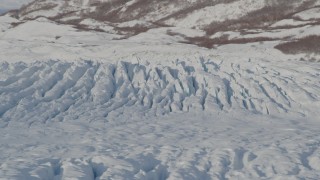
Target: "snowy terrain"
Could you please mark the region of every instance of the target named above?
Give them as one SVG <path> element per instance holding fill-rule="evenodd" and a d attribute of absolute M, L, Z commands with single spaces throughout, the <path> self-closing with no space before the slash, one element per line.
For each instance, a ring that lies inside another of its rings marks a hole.
<path fill-rule="evenodd" d="M 161 64 L 120 62 L 116 64 L 91 62 L 92 61 L 68 62 L 53 61 L 28 63 L 2 63 L 1 68 L 1 136 L 1 165 L 0 176 L 6 179 L 111 179 L 232 179 L 281 178 L 279 179 L 319 178 L 320 154 L 319 118 L 319 68 L 318 64 L 307 65 L 298 62 L 272 65 L 267 61 L 255 58 L 250 61 L 231 59 L 222 61 L 217 58 L 209 60 L 201 59 L 197 62 L 178 60 Z"/>
<path fill-rule="evenodd" d="M 94 180 L 115 179 L 264 179 L 320 179 L 320 59 L 319 52 L 291 54 L 286 54 L 273 47 L 286 42 L 294 42 L 311 35 L 319 36 L 320 29 L 318 4 L 305 5 L 287 17 L 268 22 L 265 26 L 239 30 L 227 28 L 211 34 L 204 27 L 214 21 L 221 22 L 244 17 L 249 13 L 265 7 L 267 1 L 238 0 L 230 1 L 228 5 L 214 1 L 211 5 L 201 1 L 163 1 L 155 5 L 161 7 L 158 11 L 141 10 L 137 5 L 140 0 L 126 1 L 114 5 L 119 12 L 119 19 L 102 21 L 89 14 L 100 5 L 90 5 L 93 1 L 59 1 L 45 0 L 32 3 L 16 12 L 12 12 L 0 17 L 0 179 L 30 180 L 43 179 L 65 180 L 70 179 Z M 139 14 L 131 19 L 124 15 L 133 12 Z M 310 1 L 301 1 L 291 6 L 297 7 Z M 172 26 L 162 26 L 159 19 Z M 209 42 L 210 48 L 206 48 L 202 41 Z M 69 21 L 81 18 L 78 23 Z M 138 17 L 142 11 L 147 14 Z M 177 10 L 185 16 L 177 15 Z M 187 14 L 185 8 L 191 11 Z"/>

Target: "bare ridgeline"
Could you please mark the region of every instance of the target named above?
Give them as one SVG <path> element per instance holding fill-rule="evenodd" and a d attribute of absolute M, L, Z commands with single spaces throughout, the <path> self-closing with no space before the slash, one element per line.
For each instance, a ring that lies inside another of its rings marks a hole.
<path fill-rule="evenodd" d="M 33 20 L 41 17 L 45 17 L 58 23 L 68 24 L 72 25 L 80 30 L 90 30 L 102 32 L 110 32 L 123 35 L 121 39 L 128 38 L 155 28 L 168 27 L 177 27 L 195 29 L 203 32 L 203 34 L 191 37 L 180 32 L 171 30 L 166 33 L 173 36 L 180 36 L 183 38 L 182 43 L 195 44 L 202 47 L 212 48 L 218 45 L 229 44 L 239 44 L 255 42 L 272 41 L 279 41 L 279 45 L 274 47 L 285 53 L 293 54 L 300 53 L 319 53 L 319 36 L 305 34 L 300 36 L 294 32 L 298 31 L 303 34 L 304 27 L 320 26 L 320 8 L 318 0 L 262 0 L 258 1 L 250 0 L 197 0 L 193 1 L 189 0 L 136 0 L 132 1 L 124 0 L 90 0 L 86 1 L 80 0 L 36 0 L 20 9 L 9 12 L 8 15 L 18 18 L 22 21 L 14 24 L 15 26 L 29 20 Z M 86 23 L 89 20 L 94 21 L 94 25 Z M 105 25 L 113 28 L 104 29 Z"/>

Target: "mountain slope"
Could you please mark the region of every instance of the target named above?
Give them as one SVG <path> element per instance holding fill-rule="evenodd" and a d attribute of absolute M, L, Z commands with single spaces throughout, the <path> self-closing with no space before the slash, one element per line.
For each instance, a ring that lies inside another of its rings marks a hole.
<path fill-rule="evenodd" d="M 47 18 L 58 23 L 73 25 L 80 30 L 91 30 L 116 34 L 121 35 L 121 38 L 128 38 L 155 28 L 174 27 L 186 29 L 190 29 L 203 33 L 199 36 L 194 37 L 192 34 L 181 34 L 181 30 L 176 31 L 168 30 L 168 35 L 179 35 L 184 39 L 179 42 L 195 44 L 204 47 L 211 48 L 215 45 L 234 43 L 242 43 L 280 40 L 291 41 L 296 39 L 295 35 L 268 37 L 265 33 L 279 32 L 288 33 L 296 28 L 312 26 L 319 28 L 320 24 L 320 20 L 317 15 L 320 5 L 319 1 L 313 0 L 291 0 L 290 2 L 278 0 L 271 1 L 263 0 L 256 1 L 252 0 L 233 0 L 223 1 L 219 0 L 211 1 L 196 0 L 198 1 L 178 0 L 171 1 L 139 0 L 124 1 L 104 0 L 73 0 L 69 1 L 61 0 L 57 1 L 49 0 L 37 0 L 16 11 L 9 12 L 9 15 L 19 19 L 21 23 L 43 17 Z M 314 19 L 304 19 L 300 17 L 309 13 Z M 256 37 L 245 37 L 252 34 L 256 34 Z M 231 32 L 234 37 L 230 37 Z"/>

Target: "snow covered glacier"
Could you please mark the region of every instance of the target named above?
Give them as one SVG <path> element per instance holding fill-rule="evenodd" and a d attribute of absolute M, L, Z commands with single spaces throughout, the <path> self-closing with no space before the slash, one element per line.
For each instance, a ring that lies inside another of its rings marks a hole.
<path fill-rule="evenodd" d="M 266 178 L 293 179 L 306 178 L 315 179 L 319 178 L 320 152 L 319 146 L 320 138 L 318 131 L 319 85 L 313 82 L 319 82 L 319 68 L 317 64 L 307 65 L 303 62 L 285 63 L 275 63 L 263 59 L 227 58 L 211 58 L 203 57 L 195 59 L 166 61 L 159 64 L 141 61 L 121 61 L 114 63 L 91 61 L 66 62 L 53 60 L 26 63 L 20 62 L 13 63 L 3 62 L 1 66 L 1 145 L 1 165 L 0 176 L 6 179 L 168 179 L 261 179 Z"/>
<path fill-rule="evenodd" d="M 202 24 L 211 21 L 209 15 L 201 22 L 202 14 L 210 14 L 210 9 L 230 7 L 224 4 L 216 5 L 198 1 L 207 7 L 199 8 L 185 16 L 175 14 L 164 22 L 171 22 L 175 26 L 154 27 L 133 35 L 123 34 L 115 31 L 133 24 L 150 23 L 141 16 L 139 20 L 111 24 L 87 18 L 77 24 L 61 23 L 67 19 L 76 18 L 78 9 L 86 10 L 84 0 L 69 6 L 48 0 L 37 2 L 25 7 L 17 14 L 18 18 L 9 13 L 0 18 L 0 179 L 34 180 L 39 179 L 80 179 L 84 180 L 125 179 L 267 179 L 320 179 L 320 58 L 318 52 L 285 54 L 274 47 L 284 42 L 298 42 L 302 38 L 318 35 L 319 30 L 317 4 L 292 16 L 301 18 L 280 20 L 270 25 L 269 29 L 246 29 L 242 32 L 229 30 L 215 33 L 210 37 L 200 37 L 206 33 L 198 28 L 185 27 L 184 23 L 192 23 L 188 18 Z M 261 8 L 264 1 L 229 1 L 234 6 L 252 5 L 251 9 Z M 52 18 L 58 12 L 57 7 L 71 12 L 71 17 L 59 16 L 59 21 Z M 148 19 L 158 12 L 160 17 L 177 9 L 171 7 L 165 11 L 148 12 Z M 137 1 L 114 6 L 123 8 L 120 12 L 128 12 Z M 204 43 L 219 42 L 206 49 Z M 196 3 L 190 1 L 181 8 L 190 8 L 188 3 Z M 228 42 L 220 40 L 228 35 Z M 246 14 L 243 9 L 235 14 Z M 37 9 L 42 5 L 48 9 Z"/>

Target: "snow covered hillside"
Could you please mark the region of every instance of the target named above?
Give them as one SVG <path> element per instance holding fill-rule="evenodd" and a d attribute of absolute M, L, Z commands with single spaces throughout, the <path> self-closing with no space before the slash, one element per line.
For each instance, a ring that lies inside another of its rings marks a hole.
<path fill-rule="evenodd" d="M 36 0 L 18 10 L 13 10 L 5 15 L 14 18 L 19 22 L 12 22 L 10 26 L 15 27 L 34 21 L 41 19 L 46 19 L 60 25 L 67 25 L 71 26 L 79 31 L 89 31 L 102 32 L 114 35 L 114 39 L 128 39 L 152 31 L 163 31 L 159 34 L 165 34 L 175 38 L 179 35 L 179 40 L 174 42 L 193 44 L 203 47 L 212 48 L 219 45 L 228 44 L 238 44 L 254 42 L 273 41 L 296 41 L 314 34 L 319 31 L 320 23 L 319 12 L 320 2 L 315 0 L 292 0 L 289 2 L 281 0 L 229 0 L 225 1 L 217 0 L 208 1 L 202 0 L 167 0 L 163 1 L 149 0 L 76 0 Z"/>
<path fill-rule="evenodd" d="M 36 0 L 28 5 L 0 17 L 0 179 L 30 180 L 43 179 L 65 180 L 74 179 L 90 180 L 119 179 L 222 179 L 320 179 L 320 55 L 320 33 L 319 2 L 311 0 L 296 1 L 232 0 L 225 1 L 179 0 L 170 1 L 138 0 L 123 1 L 119 0 L 72 0 L 68 1 Z"/>

